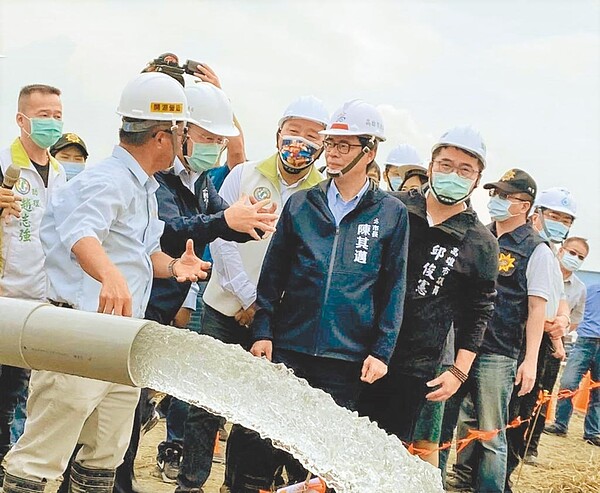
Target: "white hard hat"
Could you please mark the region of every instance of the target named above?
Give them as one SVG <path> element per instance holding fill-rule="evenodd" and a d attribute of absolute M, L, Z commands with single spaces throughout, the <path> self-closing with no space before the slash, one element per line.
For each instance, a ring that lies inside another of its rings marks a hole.
<path fill-rule="evenodd" d="M 220 136 L 231 137 L 238 136 L 240 132 L 233 122 L 233 111 L 229 100 L 223 91 L 212 84 L 207 82 L 199 82 L 184 89 L 188 104 L 189 112 L 189 117 L 188 122 L 196 125 L 212 133 Z"/>
<path fill-rule="evenodd" d="M 321 124 L 325 127 L 329 122 L 329 113 L 321 100 L 313 96 L 302 96 L 295 100 L 287 107 L 278 123 L 280 129 L 285 121 L 291 118 L 296 118 L 310 120 Z"/>
<path fill-rule="evenodd" d="M 577 207 L 572 195 L 567 189 L 560 187 L 554 187 L 540 192 L 533 206 L 552 210 L 553 211 L 565 213 L 570 215 L 576 219 Z"/>
<path fill-rule="evenodd" d="M 117 112 L 121 116 L 144 120 L 167 121 L 187 121 L 188 117 L 187 100 L 182 86 L 174 78 L 161 73 L 151 72 L 140 74 L 130 81 L 123 90 Z"/>
<path fill-rule="evenodd" d="M 319 132 L 324 135 L 340 135 L 357 136 L 368 135 L 374 137 L 380 141 L 384 141 L 384 127 L 382 118 L 380 113 L 375 106 L 357 99 L 345 103 L 342 107 L 335 112 L 326 130 Z"/>
<path fill-rule="evenodd" d="M 398 166 L 419 164 L 420 165 L 423 163 L 416 149 L 412 146 L 408 144 L 402 144 L 393 148 L 388 155 L 386 160 L 384 164 L 387 165 Z"/>
<path fill-rule="evenodd" d="M 432 147 L 432 154 L 437 149 L 441 147 L 448 146 L 456 147 L 462 149 L 471 153 L 478 157 L 482 163 L 484 169 L 486 165 L 486 146 L 480 133 L 470 126 L 457 126 L 446 132 L 442 135 L 436 144 Z"/>

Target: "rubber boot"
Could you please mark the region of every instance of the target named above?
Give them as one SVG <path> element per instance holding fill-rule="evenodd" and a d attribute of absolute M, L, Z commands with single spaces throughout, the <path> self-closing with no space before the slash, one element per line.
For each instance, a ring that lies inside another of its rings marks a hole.
<path fill-rule="evenodd" d="M 2 492 L 7 493 L 43 493 L 46 485 L 46 481 L 36 481 L 24 479 L 11 475 L 5 472 Z"/>
<path fill-rule="evenodd" d="M 73 462 L 70 475 L 69 493 L 112 493 L 114 483 L 115 473 L 115 469 L 92 469 L 86 468 L 77 462 Z"/>

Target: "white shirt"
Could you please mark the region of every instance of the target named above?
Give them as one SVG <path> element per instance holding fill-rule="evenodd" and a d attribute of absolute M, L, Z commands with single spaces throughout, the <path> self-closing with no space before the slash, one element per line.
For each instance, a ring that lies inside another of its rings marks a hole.
<path fill-rule="evenodd" d="M 238 298 L 242 306 L 246 309 L 253 304 L 256 299 L 256 284 L 250 280 L 244 269 L 243 263 L 236 243 L 217 238 L 210 245 L 210 250 L 213 260 L 213 268 L 218 272 L 220 288 L 231 293 Z M 240 198 L 241 182 L 244 163 L 235 167 L 225 179 L 218 194 L 231 205 Z M 280 192 L 283 206 L 287 200 L 307 178 L 308 174 L 292 185 L 288 185 L 283 179 L 277 167 Z"/>
<path fill-rule="evenodd" d="M 558 308 L 560 300 L 565 298 L 563 280 L 558 261 L 553 251 L 545 243 L 541 243 L 535 248 L 528 261 L 526 272 L 528 291 L 528 296 L 537 296 L 547 300 L 546 309 L 546 318 L 551 321 L 555 318 Z"/>
<path fill-rule="evenodd" d="M 200 174 L 191 170 L 187 170 L 183 164 L 177 156 L 174 161 L 174 165 L 173 168 L 175 173 L 180 179 L 183 184 L 194 194 L 194 186 L 200 175 Z"/>
<path fill-rule="evenodd" d="M 580 324 L 583 319 L 586 297 L 586 289 L 585 285 L 575 274 L 571 274 L 568 278 L 564 279 L 564 288 L 567 302 L 571 310 L 570 317 L 572 326 Z"/>
<path fill-rule="evenodd" d="M 112 156 L 73 178 L 51 197 L 41 226 L 41 242 L 46 255 L 45 265 L 48 281 L 47 295 L 49 299 L 70 304 L 80 310 L 96 312 L 98 307 L 101 284 L 85 273 L 71 252 L 73 246 L 84 237 L 96 238 L 101 244 L 105 252 L 126 279 L 132 298 L 133 317 L 143 318 L 151 291 L 153 271 L 150 255 L 160 250 L 160 239 L 165 224 L 158 219 L 158 208 L 155 193 L 159 186 L 157 181 L 146 173 L 135 159 L 123 147 L 115 146 Z"/>

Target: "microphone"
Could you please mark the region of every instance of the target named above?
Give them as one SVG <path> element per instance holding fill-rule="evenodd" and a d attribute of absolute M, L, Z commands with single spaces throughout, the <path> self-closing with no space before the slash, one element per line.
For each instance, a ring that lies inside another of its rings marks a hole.
<path fill-rule="evenodd" d="M 11 190 L 20 177 L 21 168 L 11 163 L 4 174 L 3 180 L 0 188 Z M 0 212 L 1 214 L 4 208 L 0 207 Z"/>
<path fill-rule="evenodd" d="M 21 168 L 11 163 L 4 174 L 3 181 L 1 187 L 7 189 L 12 189 L 15 184 L 18 180 L 20 178 Z"/>

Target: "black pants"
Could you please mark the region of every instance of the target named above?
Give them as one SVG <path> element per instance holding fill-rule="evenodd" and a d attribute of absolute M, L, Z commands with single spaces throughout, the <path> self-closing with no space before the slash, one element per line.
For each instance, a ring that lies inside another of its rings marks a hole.
<path fill-rule="evenodd" d="M 552 355 L 550 349 L 545 354 L 543 373 L 540 384 L 542 390 L 552 393 L 557 380 L 561 365 L 561 361 L 553 356 Z M 540 410 L 540 414 L 534 426 L 530 427 L 530 432 L 526 438 L 528 440 L 531 435 L 531 438 L 528 453 L 537 456 L 539 443 L 546 421 L 549 403 L 545 403 Z"/>
<path fill-rule="evenodd" d="M 546 333 L 544 335 L 540 347 L 538 357 L 536 375 L 536 379 L 532 391 L 521 397 L 517 395 L 520 389 L 520 385 L 515 387 L 509 405 L 509 423 L 519 416 L 524 420 L 531 418 L 530 422 L 524 423 L 518 427 L 508 429 L 506 433 L 507 439 L 507 471 L 505 492 L 508 493 L 512 492 L 510 478 L 524 456 L 527 448 L 527 441 L 526 434 L 533 425 L 535 418 L 532 411 L 536 410 L 536 405 L 541 387 L 541 383 L 544 377 L 544 366 L 546 355 L 552 352 L 550 340 Z M 518 367 L 522 362 L 522 356 L 518 361 Z"/>
<path fill-rule="evenodd" d="M 427 387 L 426 383 L 429 379 L 399 373 L 391 368 L 386 376 L 365 388 L 361 395 L 358 408 L 359 415 L 367 416 L 377 423 L 382 429 L 406 442 L 412 442 L 415 425 L 422 407 L 425 402 L 425 395 L 433 390 Z"/>
<path fill-rule="evenodd" d="M 274 448 L 269 440 L 264 440 L 254 431 L 235 426 L 230 434 L 227 447 L 227 469 L 226 476 L 232 493 L 254 493 L 259 489 L 269 489 L 281 467 L 285 465 L 290 483 L 306 480 L 307 472 L 290 454 Z M 321 389 L 330 394 L 336 403 L 351 410 L 356 410 L 358 399 L 363 386 L 360 380 L 362 362 L 352 362 L 328 358 L 317 357 L 287 350 L 275 349 L 273 355 L 273 362 L 282 363 L 293 370 L 297 377 L 306 379 L 311 386 Z"/>

